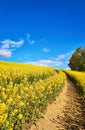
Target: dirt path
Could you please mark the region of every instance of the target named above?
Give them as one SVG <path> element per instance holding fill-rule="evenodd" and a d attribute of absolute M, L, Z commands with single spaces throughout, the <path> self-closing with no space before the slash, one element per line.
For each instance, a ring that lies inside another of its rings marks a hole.
<path fill-rule="evenodd" d="M 81 96 L 78 92 L 73 84 L 67 79 L 66 85 L 64 87 L 62 91 L 56 99 L 52 104 L 48 104 L 47 108 L 44 115 L 43 114 L 44 118 L 40 118 L 40 119 L 36 121 L 36 126 L 34 125 L 31 126 L 30 130 L 85 130 L 85 102 Z"/>

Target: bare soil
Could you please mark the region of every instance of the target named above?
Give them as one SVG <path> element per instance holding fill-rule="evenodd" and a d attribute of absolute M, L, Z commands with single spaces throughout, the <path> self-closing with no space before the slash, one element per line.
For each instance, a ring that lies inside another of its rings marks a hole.
<path fill-rule="evenodd" d="M 73 85 L 71 81 L 67 79 L 66 83 L 58 97 L 56 97 L 56 98 L 52 103 L 47 105 L 47 109 L 45 111 L 43 115 L 43 118 L 41 118 L 36 121 L 36 125 L 32 125 L 28 130 L 85 130 L 85 101 L 74 85 Z"/>

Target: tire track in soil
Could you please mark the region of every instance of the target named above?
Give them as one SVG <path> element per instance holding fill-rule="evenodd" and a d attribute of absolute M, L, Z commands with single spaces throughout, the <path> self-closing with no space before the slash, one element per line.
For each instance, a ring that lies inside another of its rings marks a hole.
<path fill-rule="evenodd" d="M 47 108 L 44 114 L 43 115 L 44 118 L 41 118 L 36 121 L 36 126 L 34 125 L 30 126 L 32 127 L 27 129 L 30 130 L 85 130 L 85 101 L 81 95 L 73 84 L 68 78 L 66 82 L 66 83 L 58 97 L 56 97 L 55 102 L 54 100 L 52 104 L 48 104 L 47 107 Z"/>

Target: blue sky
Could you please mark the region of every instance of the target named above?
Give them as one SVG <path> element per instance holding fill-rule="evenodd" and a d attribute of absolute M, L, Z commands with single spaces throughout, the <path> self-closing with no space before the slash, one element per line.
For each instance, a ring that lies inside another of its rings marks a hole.
<path fill-rule="evenodd" d="M 85 46 L 85 0 L 0 0 L 0 60 L 16 62 L 29 63 L 40 65 L 45 65 L 52 66 L 58 68 L 68 68 L 68 62 L 71 55 L 73 51 L 77 48 L 81 46 Z"/>

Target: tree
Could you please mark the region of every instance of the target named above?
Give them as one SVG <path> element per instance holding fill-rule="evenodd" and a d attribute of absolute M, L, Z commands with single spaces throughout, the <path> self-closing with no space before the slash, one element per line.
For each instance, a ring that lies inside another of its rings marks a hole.
<path fill-rule="evenodd" d="M 68 64 L 71 69 L 74 70 L 81 71 L 85 71 L 85 47 L 81 47 L 77 49 L 76 50 L 72 55 L 69 61 L 69 64 Z"/>

